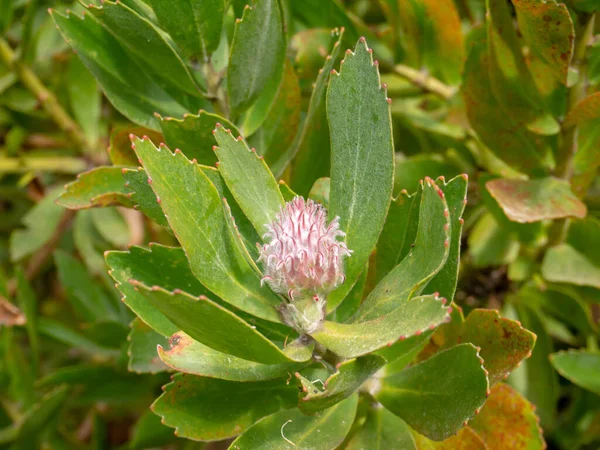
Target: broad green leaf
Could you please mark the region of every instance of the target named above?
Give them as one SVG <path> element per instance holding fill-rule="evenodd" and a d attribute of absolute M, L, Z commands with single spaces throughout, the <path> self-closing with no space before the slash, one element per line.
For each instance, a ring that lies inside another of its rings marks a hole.
<path fill-rule="evenodd" d="M 293 67 L 286 59 L 282 80 L 276 97 L 262 125 L 249 139 L 249 145 L 256 148 L 258 153 L 262 156 L 269 167 L 281 166 L 280 159 L 285 159 L 287 150 L 294 142 L 301 120 L 301 94 L 298 79 Z"/>
<path fill-rule="evenodd" d="M 359 429 L 344 448 L 348 450 L 417 450 L 416 444 L 409 427 L 399 418 L 382 407 L 371 407 L 368 412 L 365 423 Z"/>
<path fill-rule="evenodd" d="M 431 179 L 426 179 L 422 186 L 423 191 L 419 210 L 418 229 L 415 241 L 408 254 L 373 290 L 365 300 L 352 322 L 361 322 L 379 317 L 397 308 L 414 295 L 418 295 L 432 277 L 441 270 L 447 258 L 450 246 L 450 216 L 444 194 Z"/>
<path fill-rule="evenodd" d="M 462 228 L 464 220 L 462 218 L 467 202 L 467 191 L 468 179 L 467 175 L 462 175 L 453 179 L 446 183 L 442 177 L 435 181 L 444 194 L 446 200 L 450 218 L 450 227 L 451 231 L 450 240 L 450 246 L 447 259 L 440 271 L 432 278 L 425 288 L 424 293 L 435 293 L 451 301 L 454 297 L 458 278 L 460 258 L 461 240 Z"/>
<path fill-rule="evenodd" d="M 491 393 L 480 413 L 469 424 L 487 444 L 489 449 L 509 448 L 516 450 L 541 450 L 546 448 L 538 418 L 535 413 L 535 407 L 523 397 L 513 388 L 506 384 L 497 384 L 491 389 Z"/>
<path fill-rule="evenodd" d="M 568 182 L 551 177 L 532 180 L 504 179 L 495 179 L 487 182 L 486 187 L 509 218 L 514 221 L 523 223 L 570 217 L 584 218 L 587 213 L 587 206 L 572 193 Z"/>
<path fill-rule="evenodd" d="M 76 210 L 94 207 L 102 207 L 116 205 L 131 206 L 131 201 L 128 197 L 128 192 L 126 188 L 121 167 L 113 166 L 107 166 L 105 167 L 97 167 L 91 170 L 78 175 L 76 180 L 66 185 L 64 190 L 56 200 L 57 204 L 69 209 Z"/>
<path fill-rule="evenodd" d="M 600 220 L 590 215 L 583 220 L 572 221 L 569 228 L 566 243 L 570 245 L 576 250 L 585 256 L 595 265 L 600 267 L 600 253 L 596 251 L 596 250 L 600 244 Z"/>
<path fill-rule="evenodd" d="M 579 350 L 571 349 L 568 351 L 563 351 L 556 353 L 550 355 L 550 360 L 555 369 L 563 376 L 578 386 L 600 395 L 600 380 L 598 376 L 600 369 L 600 353 L 587 350 Z"/>
<path fill-rule="evenodd" d="M 26 279 L 24 271 L 18 266 L 15 271 L 16 285 L 16 295 L 20 309 L 21 309 L 26 319 L 26 326 L 29 344 L 31 350 L 30 363 L 32 367 L 32 372 L 36 375 L 39 362 L 39 354 L 38 319 L 38 301 L 35 293 L 29 281 Z"/>
<path fill-rule="evenodd" d="M 440 442 L 433 441 L 413 431 L 413 436 L 416 442 L 416 448 L 419 450 L 491 450 L 477 433 L 470 426 L 465 426 L 458 431 L 458 433 Z"/>
<path fill-rule="evenodd" d="M 509 5 L 503 0 L 487 0 L 487 20 L 490 84 L 496 98 L 507 115 L 533 132 L 544 135 L 556 134 L 560 131 L 560 127 L 556 120 L 545 109 L 531 75 L 526 65 L 510 12 Z"/>
<path fill-rule="evenodd" d="M 444 300 L 431 295 L 431 296 L 416 297 L 405 301 L 395 309 L 375 319 L 353 323 L 338 323 L 325 321 L 320 329 L 311 334 L 315 340 L 337 355 L 348 358 L 352 358 L 370 353 L 386 346 L 391 346 L 395 341 L 417 335 L 435 327 L 447 320 L 449 312 Z"/>
<path fill-rule="evenodd" d="M 168 339 L 158 333 L 151 328 L 138 318 L 135 318 L 130 325 L 131 329 L 127 339 L 129 343 L 128 350 L 129 361 L 128 362 L 128 371 L 138 373 L 155 373 L 167 370 L 167 367 L 162 363 L 157 350 L 157 346 L 168 344 Z"/>
<path fill-rule="evenodd" d="M 217 123 L 221 123 L 226 129 L 231 129 L 236 136 L 242 135 L 235 126 L 225 118 L 215 114 L 201 110 L 196 114 L 184 114 L 182 119 L 157 116 L 166 143 L 169 148 L 176 149 L 180 149 L 189 160 L 196 159 L 199 164 L 208 165 L 214 165 L 217 159 L 213 150 L 214 140 L 213 132 Z"/>
<path fill-rule="evenodd" d="M 94 146 L 98 140 L 100 134 L 101 94 L 93 75 L 86 69 L 79 58 L 71 58 L 69 62 L 67 76 L 67 90 L 69 97 L 70 107 L 76 120 L 81 127 L 90 145 Z"/>
<path fill-rule="evenodd" d="M 326 103 L 327 88 L 332 71 L 341 54 L 341 44 L 344 34 L 343 28 L 341 31 L 334 30 L 331 40 L 336 39 L 330 47 L 329 53 L 322 68 L 318 73 L 311 95 L 306 116 L 299 134 L 296 140 L 286 153 L 286 157 L 281 159 L 281 164 L 272 166 L 273 173 L 280 176 L 293 158 L 291 186 L 302 195 L 306 195 L 313 184 L 320 177 L 329 176 L 330 158 L 330 150 L 329 127 L 327 122 Z"/>
<path fill-rule="evenodd" d="M 153 115 L 156 111 L 162 115 L 179 116 L 190 111 L 182 98 L 183 92 L 169 93 L 162 83 L 155 79 L 153 73 L 145 65 L 133 60 L 126 47 L 120 42 L 89 13 L 81 17 L 74 14 L 64 15 L 52 10 L 52 16 L 62 35 L 100 84 L 106 96 L 116 109 L 133 122 L 154 129 L 158 129 L 158 123 Z"/>
<path fill-rule="evenodd" d="M 408 55 L 412 58 L 411 62 L 418 66 L 426 66 L 437 76 L 441 77 L 450 84 L 459 84 L 464 60 L 464 47 L 459 15 L 453 0 L 411 0 L 399 3 L 400 24 L 404 37 L 402 41 Z"/>
<path fill-rule="evenodd" d="M 279 302 L 278 297 L 269 290 L 260 286 L 260 278 L 234 243 L 237 238 L 230 233 L 223 208 L 217 190 L 198 165 L 187 160 L 183 154 L 172 154 L 166 146 L 158 149 L 148 140 L 134 140 L 137 155 L 142 161 L 145 169 L 152 181 L 151 185 L 173 230 L 186 254 L 193 272 L 201 283 L 222 299 L 244 311 L 270 321 L 279 322 L 279 316 L 274 308 Z"/>
<path fill-rule="evenodd" d="M 504 112 L 492 89 L 489 75 L 490 63 L 487 48 L 487 40 L 484 28 L 472 32 L 472 43 L 465 67 L 462 93 L 467 116 L 471 125 L 483 142 L 496 156 L 516 170 L 534 173 L 549 169 L 553 166 L 551 149 L 546 139 L 535 134 L 520 125 L 510 116 Z"/>
<path fill-rule="evenodd" d="M 566 5 L 555 0 L 512 0 L 516 12 L 520 31 L 526 44 L 539 56 L 544 60 L 555 77 L 566 85 L 569 66 L 573 52 L 574 40 L 575 33 L 573 23 Z"/>
<path fill-rule="evenodd" d="M 264 89 L 272 82 L 277 87 L 283 74 L 286 44 L 282 6 L 279 0 L 256 0 L 245 8 L 242 18 L 237 20 L 231 48 L 227 76 L 227 91 L 231 110 L 234 117 L 238 116 L 247 109 L 257 100 Z M 277 93 L 275 88 L 271 102 Z"/>
<path fill-rule="evenodd" d="M 156 14 L 159 23 L 170 35 L 187 56 L 207 62 L 219 45 L 225 10 L 225 0 L 212 0 L 197 2 L 191 0 L 172 2 L 165 0 L 150 0 L 148 2 Z"/>
<path fill-rule="evenodd" d="M 187 94 L 196 97 L 200 95 L 199 87 L 182 60 L 168 40 L 164 36 L 157 27 L 121 2 L 114 2 L 105 0 L 100 7 L 89 6 L 88 10 L 138 61 L 152 70 L 153 75 L 162 81 L 165 85 L 181 90 Z"/>
<path fill-rule="evenodd" d="M 130 243 L 130 229 L 123 215 L 114 207 L 102 208 L 104 209 L 96 208 L 92 209 L 90 213 L 92 218 L 93 223 L 100 236 L 113 247 L 124 248 Z"/>
<path fill-rule="evenodd" d="M 11 233 L 9 244 L 10 257 L 13 262 L 18 261 L 36 252 L 51 239 L 64 216 L 64 212 L 63 208 L 55 204 L 55 200 L 59 191 L 55 189 L 46 193 L 45 197 L 37 204 L 28 211 L 21 221 L 25 228 L 17 229 Z"/>
<path fill-rule="evenodd" d="M 369 273 L 369 265 L 367 265 L 350 292 L 338 307 L 327 316 L 328 319 L 334 322 L 344 323 L 351 319 L 351 317 L 355 315 L 362 303 L 365 291 L 367 288 L 366 284 Z"/>
<path fill-rule="evenodd" d="M 521 326 L 518 322 L 505 318 L 501 318 L 496 310 L 475 309 L 469 314 L 464 323 L 462 332 L 458 342 L 469 342 L 480 348 L 479 353 L 484 360 L 484 366 L 489 373 L 488 377 L 491 385 L 507 378 L 510 372 L 520 365 L 521 361 L 531 355 L 537 336 Z"/>
<path fill-rule="evenodd" d="M 185 374 L 178 374 L 173 377 L 173 381 L 164 387 L 164 392 L 152 405 L 153 412 L 161 417 L 164 424 L 175 429 L 177 436 L 199 441 L 212 441 L 221 440 L 236 436 L 248 428 L 261 418 L 287 408 L 291 408 L 297 403 L 297 388 L 294 383 L 288 384 L 285 379 L 242 383 L 211 378 L 193 376 Z"/>
<path fill-rule="evenodd" d="M 163 447 L 173 443 L 178 440 L 174 435 L 172 429 L 167 427 L 161 423 L 160 418 L 149 410 L 148 410 L 141 415 L 139 419 L 132 428 L 131 433 L 131 437 L 129 445 L 132 450 L 142 450 L 155 447 Z"/>
<path fill-rule="evenodd" d="M 438 441 L 444 440 L 457 432 L 466 421 L 470 420 L 478 409 L 482 407 L 489 392 L 488 382 L 482 362 L 475 347 L 471 344 L 461 344 L 444 351 L 423 362 L 396 374 L 383 378 L 381 388 L 375 396 L 385 407 L 405 421 L 411 428 L 429 438 Z"/>
<path fill-rule="evenodd" d="M 214 149 L 219 161 L 219 171 L 233 196 L 258 233 L 262 234 L 265 230 L 265 226 L 272 222 L 285 203 L 275 179 L 263 159 L 257 155 L 255 150 L 250 150 L 241 136 L 236 139 L 229 130 L 226 130 L 218 123 L 214 133 L 219 146 Z"/>
<path fill-rule="evenodd" d="M 406 194 L 418 191 L 421 180 L 427 177 L 437 180 L 439 177 L 452 179 L 460 174 L 460 170 L 452 164 L 439 155 L 427 153 L 421 153 L 405 158 L 396 156 L 395 171 L 394 193 L 399 194 L 404 190 Z M 392 113 L 394 113 L 394 106 L 401 102 L 396 102 L 392 104 Z M 407 107 L 403 105 L 399 105 L 403 110 Z"/>
<path fill-rule="evenodd" d="M 365 40 L 361 39 L 357 44 L 354 52 L 347 51 L 339 74 L 331 74 L 327 95 L 327 112 L 331 138 L 331 160 L 330 217 L 340 216 L 340 229 L 346 233 L 347 247 L 354 252 L 346 263 L 346 282 L 328 296 L 328 310 L 333 310 L 349 292 L 363 270 L 382 230 L 391 200 L 394 175 L 394 152 L 390 111 L 385 89 L 380 86 L 379 73 Z"/>
<path fill-rule="evenodd" d="M 345 361 L 336 367 L 337 371 L 328 378 L 324 383 L 325 390 L 316 394 L 310 393 L 300 399 L 299 406 L 300 410 L 308 414 L 313 414 L 328 408 L 351 396 L 355 392 L 373 375 L 382 367 L 386 364 L 385 358 L 375 355 L 367 355 L 362 357 Z"/>
<path fill-rule="evenodd" d="M 312 186 L 307 197 L 321 204 L 327 209 L 329 208 L 330 181 L 330 180 L 327 176 L 316 180 Z"/>
<path fill-rule="evenodd" d="M 388 362 L 383 371 L 388 375 L 401 371 L 414 361 L 416 357 L 422 353 L 430 341 L 429 339 L 451 323 L 444 323 L 434 331 L 428 330 L 420 335 L 414 335 L 406 339 L 397 341 L 389 347 L 385 347 L 375 353 L 385 358 Z"/>
<path fill-rule="evenodd" d="M 194 340 L 183 332 L 177 332 L 170 338 L 168 347 L 159 346 L 158 354 L 163 362 L 172 369 L 189 374 L 240 382 L 266 380 L 283 377 L 290 379 L 293 373 L 301 369 L 305 364 L 301 363 L 263 364 L 251 361 L 217 351 Z"/>
<path fill-rule="evenodd" d="M 578 126 L 578 147 L 573 159 L 573 166 L 575 174 L 581 174 L 597 168 L 600 164 L 600 156 L 597 150 L 600 139 L 598 132 L 600 121 L 600 93 L 597 92 L 592 94 L 584 99 L 571 110 L 565 119 L 563 126 L 567 127 Z"/>
<path fill-rule="evenodd" d="M 114 305 L 110 298 L 92 278 L 86 270 L 85 266 L 75 258 L 62 250 L 55 250 L 54 257 L 58 274 L 58 278 L 65 291 L 67 298 L 73 307 L 80 320 L 87 322 L 98 322 L 110 320 L 118 320 L 118 315 Z"/>
<path fill-rule="evenodd" d="M 148 287 L 134 280 L 129 281 L 142 293 L 151 304 L 162 312 L 171 321 L 194 339 L 218 351 L 242 358 L 266 364 L 272 364 L 292 362 L 278 347 L 261 334 L 252 326 L 231 312 L 204 296 L 195 297 L 180 290 L 169 292 L 157 286 Z M 308 353 L 307 359 L 311 357 Z"/>
<path fill-rule="evenodd" d="M 510 231 L 505 228 L 501 227 L 490 213 L 486 213 L 477 221 L 468 237 L 469 252 L 471 257 L 471 263 L 476 267 L 483 268 L 481 267 L 495 266 L 507 264 L 512 262 L 517 258 L 520 246 L 519 243 Z"/>
<path fill-rule="evenodd" d="M 167 219 L 162 210 L 161 205 L 157 202 L 156 197 L 148 181 L 148 177 L 146 173 L 143 169 L 123 169 L 122 176 L 125 182 L 125 186 L 128 192 L 129 199 L 133 205 L 133 208 L 140 211 L 152 220 L 166 229 L 170 229 Z"/>
<path fill-rule="evenodd" d="M 356 394 L 324 411 L 320 416 L 308 416 L 297 409 L 282 411 L 271 415 L 260 420 L 247 430 L 230 445 L 229 450 L 281 450 L 304 449 L 335 450 L 341 444 L 350 429 L 356 413 L 358 399 Z"/>
<path fill-rule="evenodd" d="M 549 249 L 544 256 L 541 269 L 541 273 L 546 280 L 559 283 L 569 283 L 581 286 L 590 286 L 600 288 L 600 268 L 591 261 L 568 244 L 561 244 Z"/>

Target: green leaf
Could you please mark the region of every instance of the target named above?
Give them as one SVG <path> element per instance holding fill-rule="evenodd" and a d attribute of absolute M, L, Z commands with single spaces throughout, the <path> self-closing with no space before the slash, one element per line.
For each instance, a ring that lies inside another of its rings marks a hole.
<path fill-rule="evenodd" d="M 504 112 L 491 87 L 490 73 L 490 61 L 487 49 L 487 37 L 484 29 L 476 29 L 472 34 L 472 43 L 465 67 L 464 78 L 462 93 L 467 116 L 471 125 L 486 146 L 499 158 L 510 165 L 513 169 L 530 173 L 540 172 L 553 167 L 552 151 L 546 139 L 535 134 L 520 125 Z"/>
<path fill-rule="evenodd" d="M 316 180 L 320 177 L 329 176 L 330 160 L 330 148 L 329 127 L 327 122 L 326 103 L 327 86 L 333 69 L 340 56 L 341 50 L 341 43 L 344 36 L 344 31 L 335 29 L 333 33 L 331 49 L 322 68 L 318 73 L 311 95 L 306 115 L 299 135 L 293 145 L 289 147 L 285 157 L 280 160 L 281 164 L 272 166 L 273 172 L 279 177 L 293 158 L 291 186 L 302 195 L 306 194 Z"/>
<path fill-rule="evenodd" d="M 450 227 L 451 231 L 450 240 L 450 246 L 447 259 L 440 271 L 432 278 L 425 288 L 424 293 L 435 293 L 451 301 L 454 297 L 456 289 L 458 277 L 460 259 L 461 239 L 462 229 L 464 221 L 462 218 L 467 202 L 467 195 L 468 177 L 464 174 L 453 179 L 446 183 L 443 177 L 435 181 L 444 194 L 450 216 Z"/>
<path fill-rule="evenodd" d="M 231 110 L 234 117 L 246 110 L 255 102 L 268 84 L 272 83 L 278 85 L 283 73 L 286 45 L 283 14 L 282 8 L 279 0 L 255 0 L 252 5 L 246 6 L 242 18 L 237 20 L 231 48 L 227 76 L 227 91 Z M 273 91 L 273 99 L 277 92 Z"/>
<path fill-rule="evenodd" d="M 132 134 L 140 136 L 148 136 L 158 146 L 164 139 L 162 134 L 148 128 L 140 127 L 129 123 L 122 125 L 118 125 L 113 128 L 110 134 L 110 141 L 108 149 L 108 154 L 113 165 L 120 166 L 128 166 L 137 167 L 139 164 L 134 151 L 131 146 L 131 141 L 130 137 Z"/>
<path fill-rule="evenodd" d="M 179 116 L 190 110 L 185 104 L 182 92 L 177 89 L 170 93 L 155 76 L 145 65 L 132 57 L 127 48 L 90 14 L 79 17 L 74 14 L 64 15 L 52 10 L 52 16 L 65 40 L 70 44 L 84 64 L 96 78 L 108 99 L 116 109 L 133 122 L 154 129 L 158 129 L 157 121 L 153 115 L 156 111 L 162 115 Z M 144 20 L 137 18 L 138 24 Z M 126 8 L 120 5 L 119 10 Z M 148 56 L 153 55 L 151 50 Z"/>
<path fill-rule="evenodd" d="M 546 280 L 559 283 L 569 283 L 581 286 L 590 286 L 600 288 L 600 268 L 591 261 L 568 244 L 561 244 L 549 249 L 544 256 L 541 269 L 541 273 Z"/>
<path fill-rule="evenodd" d="M 444 194 L 431 179 L 426 179 L 422 186 L 422 196 L 420 204 L 417 235 L 409 254 L 377 285 L 365 300 L 352 322 L 361 322 L 374 319 L 392 311 L 401 305 L 414 295 L 418 295 L 432 277 L 441 270 L 447 258 L 450 246 L 450 216 Z"/>
<path fill-rule="evenodd" d="M 421 363 L 396 374 L 381 379 L 381 390 L 374 395 L 385 407 L 405 421 L 411 428 L 429 438 L 438 441 L 446 439 L 457 432 L 466 421 L 470 420 L 478 409 L 482 407 L 489 392 L 488 382 L 482 362 L 475 347 L 471 344 L 461 344 L 444 351 Z"/>
<path fill-rule="evenodd" d="M 408 338 L 434 328 L 448 319 L 448 309 L 443 298 L 432 296 L 416 297 L 403 302 L 400 306 L 384 315 L 372 320 L 363 321 L 359 323 L 349 323 L 345 324 L 325 321 L 320 329 L 311 334 L 315 340 L 337 355 L 349 358 L 360 356 L 393 344 L 396 340 Z"/>
<path fill-rule="evenodd" d="M 78 175 L 76 180 L 66 185 L 64 190 L 56 200 L 57 204 L 69 209 L 76 210 L 94 207 L 102 207 L 116 205 L 131 206 L 131 202 L 127 195 L 128 194 L 123 176 L 122 167 L 107 166 L 105 167 L 97 167 L 91 170 Z"/>
<path fill-rule="evenodd" d="M 172 154 L 166 146 L 159 150 L 148 140 L 134 140 L 137 155 L 141 160 L 152 182 L 151 186 L 161 203 L 162 208 L 174 232 L 187 255 L 192 270 L 200 282 L 219 297 L 244 311 L 270 321 L 279 322 L 279 317 L 274 307 L 279 303 L 278 297 L 269 290 L 260 286 L 260 277 L 247 261 L 235 243 L 236 236 L 232 235 L 228 228 L 224 211 L 217 190 L 198 165 L 190 162 L 181 154 Z"/>
<path fill-rule="evenodd" d="M 173 435 L 173 430 L 165 426 L 161 423 L 160 418 L 149 410 L 146 410 L 132 428 L 130 447 L 133 450 L 142 450 L 155 447 L 164 447 L 177 441 L 177 437 Z"/>
<path fill-rule="evenodd" d="M 31 356 L 30 363 L 32 367 L 32 372 L 36 375 L 39 362 L 39 348 L 38 325 L 38 301 L 32 287 L 26 278 L 25 274 L 21 268 L 17 267 L 15 271 L 16 285 L 16 295 L 19 306 L 26 319 L 26 326 L 29 343 L 31 350 Z"/>
<path fill-rule="evenodd" d="M 510 372 L 520 365 L 521 361 L 530 356 L 536 340 L 536 335 L 523 328 L 520 323 L 506 318 L 501 318 L 496 310 L 475 309 L 468 316 L 463 325 L 463 331 L 457 342 L 469 342 L 480 348 L 479 353 L 484 360 L 484 366 L 489 373 L 488 377 L 491 385 L 507 378 Z"/>
<path fill-rule="evenodd" d="M 331 163 L 330 218 L 340 216 L 340 229 L 346 233 L 347 247 L 354 252 L 346 264 L 346 282 L 328 296 L 328 310 L 333 310 L 349 292 L 361 273 L 377 241 L 383 227 L 392 196 L 394 173 L 394 152 L 390 111 L 385 90 L 380 85 L 379 73 L 365 40 L 361 39 L 356 45 L 355 52 L 347 51 L 339 74 L 331 75 L 327 96 L 327 113 L 331 137 Z"/>
<path fill-rule="evenodd" d="M 114 207 L 110 207 L 101 209 L 97 208 L 92 209 L 90 213 L 92 218 L 93 223 L 100 236 L 108 243 L 117 248 L 125 248 L 130 242 L 130 229 L 123 215 Z"/>
<path fill-rule="evenodd" d="M 574 383 L 574 384 L 594 393 L 600 395 L 600 382 L 598 375 L 600 368 L 600 353 L 586 350 L 579 350 L 571 349 L 568 351 L 563 351 L 556 353 L 550 355 L 550 360 L 555 369 L 564 377 Z"/>
<path fill-rule="evenodd" d="M 89 6 L 88 10 L 135 58 L 150 69 L 152 73 L 168 86 L 181 90 L 187 94 L 196 97 L 200 95 L 199 89 L 191 74 L 180 57 L 170 43 L 152 23 L 139 15 L 121 2 L 113 2 L 105 0 L 101 7 Z"/>
<path fill-rule="evenodd" d="M 380 356 L 374 355 L 367 355 L 362 357 L 345 361 L 336 367 L 337 371 L 333 374 L 324 382 L 325 390 L 317 393 L 309 393 L 300 399 L 299 406 L 300 410 L 308 414 L 313 414 L 328 408 L 351 396 L 355 392 L 373 375 L 382 367 L 386 364 L 386 360 Z"/>
<path fill-rule="evenodd" d="M 37 204 L 26 213 L 21 220 L 25 228 L 16 230 L 12 232 L 9 243 L 10 253 L 10 257 L 13 262 L 18 261 L 34 253 L 47 243 L 53 236 L 63 217 L 64 211 L 61 207 L 55 204 L 55 200 L 59 190 L 54 189 L 46 193 L 45 197 Z"/>
<path fill-rule="evenodd" d="M 225 0 L 212 0 L 199 2 L 189 1 L 170 2 L 163 0 L 150 0 L 149 3 L 156 15 L 159 23 L 170 35 L 180 48 L 185 52 L 188 57 L 207 61 L 219 45 L 225 10 Z"/>
<path fill-rule="evenodd" d="M 271 415 L 260 420 L 247 430 L 230 445 L 229 450 L 267 450 L 276 449 L 280 450 L 305 449 L 334 450 L 340 445 L 349 431 L 356 413 L 358 398 L 356 394 L 324 411 L 320 416 L 307 416 L 297 409 L 282 411 Z"/>
<path fill-rule="evenodd" d="M 258 157 L 255 150 L 251 151 L 241 136 L 236 139 L 229 130 L 226 130 L 218 123 L 214 133 L 219 147 L 214 148 L 219 161 L 219 171 L 232 194 L 258 233 L 262 234 L 265 230 L 265 226 L 272 222 L 285 203 L 276 181 L 262 157 Z"/>
<path fill-rule="evenodd" d="M 166 143 L 169 148 L 180 149 L 189 160 L 196 159 L 199 164 L 208 165 L 213 165 L 218 161 L 212 148 L 214 140 L 213 132 L 218 122 L 238 136 L 241 134 L 235 126 L 224 117 L 201 110 L 196 115 L 192 114 L 184 114 L 182 119 L 170 117 L 163 117 L 156 115 Z"/>
<path fill-rule="evenodd" d="M 152 220 L 166 229 L 170 230 L 168 222 L 162 210 L 161 205 L 157 202 L 156 197 L 148 181 L 148 177 L 145 171 L 141 169 L 136 170 L 132 169 L 123 169 L 122 174 L 125 181 L 125 186 L 128 192 L 129 200 L 133 204 L 133 208 L 140 211 Z"/>
<path fill-rule="evenodd" d="M 546 448 L 539 422 L 535 412 L 535 407 L 518 393 L 515 389 L 505 384 L 497 384 L 491 389 L 491 393 L 480 413 L 469 424 L 490 447 L 500 444 L 506 448 L 518 450 L 541 450 Z"/>
<path fill-rule="evenodd" d="M 240 382 L 266 380 L 283 377 L 290 379 L 293 373 L 301 369 L 305 364 L 301 363 L 263 364 L 250 361 L 217 351 L 194 340 L 183 332 L 176 332 L 169 341 L 169 346 L 166 350 L 160 345 L 158 349 L 158 354 L 163 362 L 172 369 L 189 374 Z"/>
<path fill-rule="evenodd" d="M 487 0 L 488 9 L 487 20 L 489 63 L 489 74 L 492 91 L 505 113 L 534 133 L 545 135 L 557 134 L 560 130 L 560 126 L 550 113 L 544 110 L 544 106 L 525 61 L 513 22 L 508 4 L 502 0 Z"/>
<path fill-rule="evenodd" d="M 67 76 L 67 90 L 69 97 L 70 108 L 73 112 L 74 117 L 81 127 L 90 145 L 94 146 L 97 142 L 100 134 L 101 98 L 101 94 L 93 75 L 85 68 L 80 59 L 72 57 L 69 61 Z"/>
<path fill-rule="evenodd" d="M 563 126 L 567 128 L 574 126 L 578 126 L 578 148 L 573 158 L 573 166 L 575 174 L 582 174 L 595 169 L 600 165 L 600 156 L 597 150 L 600 139 L 598 132 L 598 128 L 600 124 L 600 93 L 597 92 L 592 94 L 584 99 L 571 110 L 564 121 Z"/>
<path fill-rule="evenodd" d="M 212 441 L 221 440 L 236 436 L 248 428 L 259 419 L 284 409 L 293 407 L 297 401 L 297 388 L 294 383 L 288 384 L 285 379 L 242 383 L 182 374 L 174 375 L 173 381 L 164 387 L 164 392 L 152 405 L 153 412 L 161 417 L 164 424 L 176 429 L 175 434 L 180 437 L 202 441 Z"/>
<path fill-rule="evenodd" d="M 231 312 L 204 296 L 195 297 L 179 290 L 169 292 L 157 286 L 148 287 L 134 280 L 129 281 L 143 294 L 150 303 L 162 312 L 171 321 L 194 339 L 216 350 L 242 358 L 266 364 L 272 364 L 292 362 L 278 347 L 261 334 L 252 326 Z M 308 354 L 307 359 L 312 355 Z"/>
<path fill-rule="evenodd" d="M 138 318 L 135 318 L 130 325 L 131 329 L 127 339 L 129 343 L 128 350 L 129 361 L 128 362 L 128 371 L 138 373 L 155 373 L 167 370 L 167 367 L 160 360 L 157 350 L 157 346 L 168 344 L 168 339 L 155 331 Z"/>
<path fill-rule="evenodd" d="M 368 412 L 365 422 L 348 443 L 345 450 L 417 450 L 417 446 L 409 428 L 404 421 L 388 411 L 384 408 L 378 407 L 371 407 Z"/>
<path fill-rule="evenodd" d="M 507 264 L 512 262 L 517 258 L 520 246 L 519 243 L 510 231 L 499 225 L 490 213 L 486 213 L 480 218 L 472 229 L 468 237 L 469 252 L 471 257 L 471 262 L 474 267 L 482 267 L 495 266 Z"/>
<path fill-rule="evenodd" d="M 440 442 L 433 441 L 413 431 L 413 436 L 419 450 L 489 450 L 489 448 L 479 435 L 474 430 L 468 426 L 462 428 L 454 435 Z"/>
<path fill-rule="evenodd" d="M 563 3 L 558 3 L 554 0 L 512 0 L 515 8 L 520 31 L 526 44 L 539 56 L 544 60 L 552 74 L 562 83 L 566 85 L 569 66 L 573 52 L 575 31 L 567 6 Z"/>
<path fill-rule="evenodd" d="M 307 197 L 321 204 L 327 209 L 329 208 L 330 181 L 330 177 L 324 177 L 316 180 L 312 186 Z"/>
<path fill-rule="evenodd" d="M 439 155 L 428 153 L 422 153 L 405 158 L 396 156 L 394 192 L 400 194 L 404 190 L 404 194 L 413 193 L 419 189 L 420 181 L 427 177 L 437 180 L 439 177 L 451 179 L 461 174 L 459 169 Z M 401 104 L 399 107 L 404 113 L 407 107 Z M 392 114 L 394 114 L 394 109 L 400 101 L 392 105 Z"/>
<path fill-rule="evenodd" d="M 568 182 L 551 177 L 532 180 L 506 179 L 495 179 L 487 182 L 486 187 L 490 193 L 494 197 L 509 219 L 521 223 L 534 222 L 544 220 L 571 217 L 584 218 L 587 213 L 587 207 L 572 192 Z"/>

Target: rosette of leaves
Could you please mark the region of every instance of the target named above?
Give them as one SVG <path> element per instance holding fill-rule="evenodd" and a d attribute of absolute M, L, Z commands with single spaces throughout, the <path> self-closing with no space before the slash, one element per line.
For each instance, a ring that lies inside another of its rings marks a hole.
<path fill-rule="evenodd" d="M 265 276 L 256 245 L 262 245 L 267 226 L 296 194 L 283 181 L 278 183 L 269 166 L 224 117 L 214 129 L 216 168 L 198 163 L 179 150 L 156 144 L 148 137 L 130 136 L 140 167 L 110 167 L 92 170 L 68 187 L 59 202 L 74 204 L 90 196 L 90 187 L 101 169 L 111 173 L 111 182 L 98 183 L 93 193 L 99 207 L 105 195 L 116 194 L 109 201 L 135 207 L 173 234 L 180 246 L 151 245 L 106 253 L 106 261 L 126 304 L 137 315 L 130 338 L 130 360 L 147 361 L 152 370 L 176 372 L 151 408 L 178 436 L 200 441 L 232 440 L 231 449 L 290 448 L 362 448 L 380 441 L 379 448 L 437 448 L 436 441 L 473 442 L 483 448 L 508 426 L 506 402 L 517 402 L 523 441 L 539 447 L 543 444 L 531 405 L 512 389 L 498 383 L 532 350 L 536 337 L 515 322 L 484 311 L 464 318 L 459 308 L 451 304 L 457 281 L 463 211 L 466 203 L 467 177 L 463 175 L 451 180 L 424 178 L 413 195 L 392 196 L 394 180 L 394 151 L 389 99 L 365 39 L 361 38 L 353 51 L 347 51 L 339 73 L 333 71 L 324 89 L 331 147 L 330 175 L 316 181 L 308 196 L 328 209 L 329 221 L 337 217 L 351 256 L 345 259 L 343 282 L 321 299 L 324 313 L 314 328 L 293 327 L 280 312 L 282 305 L 294 304 L 293 296 L 278 294 L 260 280 Z M 498 400 L 490 408 L 482 409 L 489 395 Z M 493 425 L 504 417 L 504 425 Z"/>

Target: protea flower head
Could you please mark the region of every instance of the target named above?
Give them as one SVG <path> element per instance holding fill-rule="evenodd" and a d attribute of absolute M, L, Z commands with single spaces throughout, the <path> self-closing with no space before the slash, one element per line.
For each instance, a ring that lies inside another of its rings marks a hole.
<path fill-rule="evenodd" d="M 259 261 L 263 262 L 265 273 L 264 279 L 274 291 L 286 295 L 292 301 L 296 298 L 310 296 L 317 301 L 323 300 L 326 295 L 345 280 L 344 269 L 344 258 L 352 253 L 341 239 L 346 235 L 339 228 L 339 220 L 337 216 L 327 225 L 327 212 L 323 206 L 313 201 L 298 196 L 284 206 L 271 224 L 267 225 L 268 231 L 263 237 L 265 244 L 260 247 L 260 256 Z"/>

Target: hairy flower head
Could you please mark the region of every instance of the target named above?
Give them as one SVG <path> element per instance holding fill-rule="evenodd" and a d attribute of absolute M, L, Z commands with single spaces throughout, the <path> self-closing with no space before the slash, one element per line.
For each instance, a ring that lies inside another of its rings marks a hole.
<path fill-rule="evenodd" d="M 259 261 L 263 262 L 265 273 L 264 279 L 274 291 L 288 296 L 291 301 L 297 295 L 305 296 L 310 295 L 316 300 L 320 299 L 345 280 L 343 264 L 345 257 L 352 253 L 340 239 L 346 235 L 339 228 L 339 217 L 336 217 L 327 225 L 327 212 L 323 206 L 309 199 L 305 201 L 303 197 L 296 197 L 282 208 L 272 223 L 267 225 L 268 231 L 263 237 L 265 244 L 260 249 Z"/>

